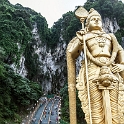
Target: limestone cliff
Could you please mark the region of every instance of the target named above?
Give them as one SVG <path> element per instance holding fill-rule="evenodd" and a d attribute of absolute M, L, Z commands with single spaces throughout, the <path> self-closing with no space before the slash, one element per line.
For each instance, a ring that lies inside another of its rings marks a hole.
<path fill-rule="evenodd" d="M 63 41 L 63 35 L 61 34 L 59 41 L 53 52 L 51 52 L 51 49 L 47 47 L 47 45 L 42 43 L 42 41 L 38 33 L 37 23 L 36 22 L 33 26 L 32 35 L 33 33 L 33 38 L 34 38 L 36 43 L 35 44 L 33 47 L 34 49 L 34 53 L 38 55 L 39 67 L 40 72 L 39 76 L 37 80 L 40 84 L 41 83 L 44 93 L 53 92 L 51 93 L 56 93 L 60 91 L 63 86 L 67 81 L 67 77 L 66 60 L 66 51 L 67 43 L 65 42 L 60 42 Z M 118 24 L 117 23 L 116 19 L 112 20 L 108 19 L 110 18 L 105 18 L 103 21 L 103 27 L 106 32 L 110 32 L 115 33 L 119 28 Z M 24 64 L 25 59 L 23 55 L 20 60 L 20 65 L 19 69 L 16 69 L 16 72 L 20 73 L 21 75 L 26 76 L 28 73 Z M 78 66 L 77 71 L 78 73 L 78 69 L 80 66 L 81 56 L 80 56 L 76 63 Z"/>

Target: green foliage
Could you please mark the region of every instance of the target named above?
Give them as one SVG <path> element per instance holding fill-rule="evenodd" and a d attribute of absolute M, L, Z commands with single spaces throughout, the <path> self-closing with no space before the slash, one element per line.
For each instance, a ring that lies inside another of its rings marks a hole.
<path fill-rule="evenodd" d="M 68 87 L 66 83 L 65 85 L 60 91 L 60 95 L 62 99 L 61 102 L 61 107 L 62 105 L 61 110 L 62 113 L 61 118 L 62 118 L 61 123 L 64 124 L 68 124 L 69 122 L 69 100 Z M 78 92 L 76 92 L 76 107 L 77 111 L 76 109 L 77 113 L 77 123 L 80 124 L 86 124 L 86 122 L 84 118 L 84 114 L 81 108 L 81 103 L 78 97 Z"/>
<path fill-rule="evenodd" d="M 65 86 L 60 90 L 61 102 L 61 109 L 62 115 L 61 116 L 62 120 L 67 121 L 65 122 L 69 122 L 69 100 L 68 91 L 68 87 L 66 83 Z"/>
<path fill-rule="evenodd" d="M 34 47 L 33 47 L 35 43 L 32 41 L 33 42 L 27 45 L 27 46 L 24 54 L 27 59 L 25 60 L 25 64 L 28 71 L 28 74 L 27 78 L 33 81 L 37 80 L 40 76 L 41 72 L 40 68 L 41 62 L 40 64 L 38 54 L 34 53 L 33 55 L 34 49 Z"/>
<path fill-rule="evenodd" d="M 85 115 L 83 111 L 82 110 L 81 106 L 81 102 L 78 97 L 78 91 L 76 91 L 76 102 L 77 116 L 77 123 L 80 124 L 86 124 L 85 117 Z"/>
<path fill-rule="evenodd" d="M 69 123 L 64 121 L 64 120 L 61 119 L 60 122 L 60 124 L 69 124 Z"/>
<path fill-rule="evenodd" d="M 122 38 L 123 35 L 124 37 L 124 30 L 122 29 L 118 30 L 115 34 L 116 38 L 117 38 L 119 43 L 121 44 Z"/>
<path fill-rule="evenodd" d="M 74 12 L 67 12 L 67 13 L 63 15 L 63 21 L 62 25 L 63 29 L 63 32 L 62 32 L 64 40 L 68 43 L 72 38 L 76 35 L 75 32 L 81 29 L 81 24 L 79 20 L 79 19 L 76 18 L 74 14 Z"/>
<path fill-rule="evenodd" d="M 7 0 L 0 0 L 0 4 L 9 4 L 11 3 Z"/>
<path fill-rule="evenodd" d="M 123 30 L 124 26 L 124 16 L 122 17 L 121 18 L 120 20 L 119 18 L 119 25 Z"/>
<path fill-rule="evenodd" d="M 42 73 L 39 67 L 43 64 L 39 62 L 38 54 L 34 53 L 34 46 L 40 47 L 40 45 L 48 44 L 46 45 L 54 50 L 55 46 L 60 42 L 64 42 L 68 43 L 72 38 L 76 36 L 75 32 L 81 29 L 81 24 L 79 20 L 75 17 L 74 12 L 68 12 L 62 15 L 62 17 L 58 21 L 54 23 L 53 27 L 49 30 L 46 19 L 40 14 L 29 8 L 25 7 L 24 8 L 21 4 L 11 5 L 8 0 L 1 0 L 0 3 L 0 61 L 0 93 L 2 94 L 0 97 L 0 123 L 3 124 L 7 122 L 14 124 L 18 124 L 22 121 L 18 113 L 23 110 L 28 106 L 38 99 L 42 93 L 41 86 L 35 81 L 42 82 Z M 103 17 L 108 17 L 112 19 L 116 18 L 117 21 L 121 29 L 115 34 L 120 44 L 121 42 L 121 37 L 124 36 L 124 5 L 121 1 L 115 0 L 89 0 L 85 3 L 84 7 L 88 10 L 92 8 L 96 9 Z M 62 97 L 62 117 L 63 123 L 69 122 L 69 109 L 67 85 L 65 85 L 60 92 Z M 25 65 L 28 72 L 27 79 L 22 77 L 14 72 L 9 65 L 14 63 L 17 65 L 19 64 L 20 56 L 25 55 Z M 84 114 L 81 109 L 80 101 L 77 96 L 77 111 L 78 123 L 85 123 L 84 118 Z M 37 24 L 38 31 L 40 39 L 43 43 L 37 46 L 37 40 L 32 38 L 32 33 L 31 33 L 34 24 Z M 46 77 L 49 78 L 49 74 L 46 74 Z"/>
<path fill-rule="evenodd" d="M 28 24 L 27 18 L 29 21 L 30 17 L 31 16 L 24 11 L 17 10 L 11 6 L 4 4 L 5 5 L 0 5 L 0 35 L 0 46 L 2 46 L 5 51 L 5 55 L 4 62 L 9 63 L 7 64 L 18 63 L 20 58 L 20 57 L 27 45 L 31 38 L 31 28 L 29 26 L 30 20 Z M 18 49 L 18 46 L 20 46 L 20 49 Z"/>
<path fill-rule="evenodd" d="M 61 19 L 58 20 L 58 21 L 54 23 L 53 27 L 51 29 L 51 39 L 48 43 L 47 41 L 47 45 L 51 48 L 55 48 L 55 47 L 59 41 L 60 34 L 61 30 Z"/>
<path fill-rule="evenodd" d="M 31 41 L 32 37 L 31 31 L 32 29 L 32 25 L 31 16 L 28 9 L 28 11 L 27 11 L 20 5 L 13 6 L 7 0 L 1 1 L 0 2 L 0 52 L 0 93 L 2 94 L 0 97 L 0 124 L 8 123 L 15 124 L 20 124 L 21 122 L 20 113 L 22 110 L 24 115 L 24 110 L 30 105 L 37 101 L 37 99 L 39 99 L 42 94 L 42 92 L 41 85 L 38 83 L 25 78 L 15 73 L 13 69 L 10 66 L 10 64 L 14 63 L 18 65 L 19 63 L 20 57 L 23 53 L 24 55 L 25 50 Z"/>
<path fill-rule="evenodd" d="M 44 44 L 46 42 L 49 40 L 50 40 L 50 30 L 48 29 L 48 25 L 45 18 L 40 14 L 36 14 L 38 15 L 32 16 L 32 22 L 33 20 L 36 24 L 37 22 L 38 32 L 40 36 L 40 39 L 42 39 Z"/>
<path fill-rule="evenodd" d="M 124 13 L 123 12 L 124 8 L 124 4 L 120 1 L 116 0 L 93 0 L 95 1 L 88 0 L 85 4 L 84 6 L 89 12 L 90 8 L 93 8 L 97 10 L 102 16 L 103 17 L 107 17 L 111 18 L 116 17 L 117 19 L 121 18 L 121 17 Z"/>
<path fill-rule="evenodd" d="M 79 30 L 81 28 L 81 24 L 79 20 L 75 17 L 74 12 L 70 12 L 72 11 L 68 12 L 67 13 L 62 15 L 62 19 L 61 17 L 57 22 L 56 21 L 51 29 L 51 39 L 48 43 L 48 45 L 52 48 L 54 48 L 57 44 L 58 43 L 61 41 L 62 43 L 62 41 L 67 43 L 75 36 L 75 32 Z"/>
<path fill-rule="evenodd" d="M 27 80 L 29 79 L 24 78 L 19 75 L 18 75 L 7 65 L 3 65 L 3 67 L 2 67 L 4 71 L 2 73 L 4 74 L 0 75 L 0 92 L 2 95 L 0 97 L 0 121 L 2 118 L 7 120 L 11 119 L 10 120 L 18 119 L 16 118 L 19 117 L 17 113 L 18 113 L 22 110 L 29 106 L 32 103 L 38 99 L 42 94 L 41 86 L 38 83 Z M 17 120 L 21 120 L 20 118 Z"/>

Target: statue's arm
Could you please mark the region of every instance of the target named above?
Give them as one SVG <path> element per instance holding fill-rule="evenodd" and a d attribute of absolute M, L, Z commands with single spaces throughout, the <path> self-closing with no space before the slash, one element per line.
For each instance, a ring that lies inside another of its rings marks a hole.
<path fill-rule="evenodd" d="M 70 52 L 73 59 L 76 59 L 80 54 L 83 48 L 83 46 L 82 42 L 76 37 L 72 39 L 68 45 L 68 49 L 67 47 L 68 52 Z"/>
<path fill-rule="evenodd" d="M 123 70 L 119 72 L 121 73 L 120 74 L 123 79 L 124 79 L 124 50 L 119 44 L 118 46 L 119 50 L 117 56 L 118 56 L 118 60 L 119 64 L 123 65 L 122 66 L 121 69 Z"/>
<path fill-rule="evenodd" d="M 112 69 L 111 69 L 113 73 L 119 73 L 122 78 L 124 79 L 124 51 L 122 47 L 121 48 L 121 44 L 120 46 L 114 34 L 112 33 L 108 34 L 110 35 L 113 45 L 114 46 L 113 49 L 114 52 L 118 52 L 117 53 L 115 61 L 115 65 L 113 62 L 113 66 Z"/>
<path fill-rule="evenodd" d="M 124 49 L 120 46 L 122 45 L 118 45 L 118 49 L 119 49 L 117 54 L 118 56 L 118 60 L 120 64 L 124 64 Z"/>

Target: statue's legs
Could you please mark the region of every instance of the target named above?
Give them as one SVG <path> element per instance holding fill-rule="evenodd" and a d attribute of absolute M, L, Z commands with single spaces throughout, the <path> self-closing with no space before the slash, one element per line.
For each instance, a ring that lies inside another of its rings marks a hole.
<path fill-rule="evenodd" d="M 110 96 L 110 100 L 112 115 L 112 124 L 119 124 L 119 120 L 118 109 L 118 84 L 116 84 L 118 83 L 114 84 L 114 89 L 109 91 Z"/>
<path fill-rule="evenodd" d="M 105 119 L 105 115 L 103 105 L 103 101 L 102 90 L 99 90 L 96 84 L 96 83 L 91 82 L 94 80 L 90 79 L 90 99 L 92 115 L 92 120 L 93 124 L 106 124 Z M 107 93 L 109 93 L 110 101 L 112 121 L 112 124 L 119 124 L 118 107 L 118 83 L 114 83 L 114 88 Z M 97 74 L 97 71 L 96 72 Z"/>
<path fill-rule="evenodd" d="M 102 92 L 99 90 L 98 89 L 96 85 L 96 83 L 92 83 L 92 81 L 90 81 L 90 99 L 92 100 L 90 100 L 92 115 L 91 113 L 92 117 L 92 123 L 95 124 L 105 124 L 104 122 L 104 118 L 103 103 L 102 96 Z"/>
<path fill-rule="evenodd" d="M 88 73 L 90 93 L 90 98 L 91 112 L 92 120 L 92 124 L 105 124 L 105 116 L 103 104 L 103 99 L 102 90 L 99 90 L 97 84 L 93 81 L 99 77 L 100 67 L 99 67 L 92 63 L 91 63 L 89 64 L 88 65 Z M 85 77 L 86 73 L 85 75 L 85 70 L 83 67 L 80 71 L 79 76 L 80 77 L 78 81 L 78 82 L 80 85 L 83 81 L 83 85 L 82 90 L 78 89 L 79 90 L 78 94 L 79 98 L 81 101 L 82 107 L 83 112 L 84 110 L 85 116 L 85 117 L 87 124 L 90 124 L 89 114 L 88 107 L 88 102 L 87 89 L 86 80 L 85 78 L 83 79 L 82 77 Z M 118 119 L 119 115 L 118 117 L 118 83 L 114 83 L 114 88 L 111 90 L 109 90 L 110 102 L 112 117 L 112 124 L 119 124 Z"/>
<path fill-rule="evenodd" d="M 90 96 L 91 111 L 92 119 L 92 123 L 95 124 L 105 124 L 104 121 L 104 115 L 103 106 L 102 91 L 99 90 L 97 85 L 96 82 L 92 82 L 95 80 L 94 79 L 98 78 L 100 70 L 100 67 L 99 67 L 92 63 L 90 63 L 88 69 L 89 84 Z M 86 113 L 87 117 L 86 119 L 88 124 L 91 124 L 89 123 L 88 112 L 87 115 Z"/>

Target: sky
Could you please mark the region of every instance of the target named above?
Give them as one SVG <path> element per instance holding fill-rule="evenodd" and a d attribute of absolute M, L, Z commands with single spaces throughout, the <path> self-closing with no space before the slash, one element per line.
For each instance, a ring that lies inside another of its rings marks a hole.
<path fill-rule="evenodd" d="M 62 17 L 62 15 L 70 11 L 74 11 L 76 6 L 80 6 L 81 5 L 82 7 L 87 0 L 9 0 L 10 3 L 14 5 L 18 3 L 22 5 L 24 7 L 28 7 L 34 10 L 39 13 L 41 13 L 42 16 L 46 18 L 48 25 L 49 28 L 52 27 L 53 23 L 55 22 Z"/>

